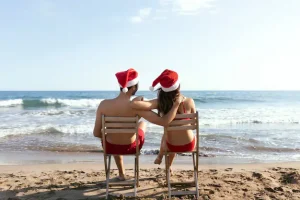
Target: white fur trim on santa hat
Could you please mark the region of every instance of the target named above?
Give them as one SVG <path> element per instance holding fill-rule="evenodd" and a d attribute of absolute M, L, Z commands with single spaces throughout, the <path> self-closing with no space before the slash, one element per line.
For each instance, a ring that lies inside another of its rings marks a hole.
<path fill-rule="evenodd" d="M 127 82 L 126 87 L 130 87 L 136 85 L 139 81 L 139 77 L 136 77 L 136 78 L 132 80 Z M 119 84 L 119 85 L 121 88 L 123 87 Z"/>
<path fill-rule="evenodd" d="M 130 81 L 128 81 L 126 87 L 130 87 L 136 85 L 139 81 L 139 77 L 136 77 L 136 78 Z"/>
<path fill-rule="evenodd" d="M 176 84 L 172 84 L 174 85 L 168 88 L 164 88 L 162 85 L 161 87 L 164 92 L 170 92 L 176 90 L 179 86 L 180 85 L 180 81 L 178 80 L 174 83 Z"/>

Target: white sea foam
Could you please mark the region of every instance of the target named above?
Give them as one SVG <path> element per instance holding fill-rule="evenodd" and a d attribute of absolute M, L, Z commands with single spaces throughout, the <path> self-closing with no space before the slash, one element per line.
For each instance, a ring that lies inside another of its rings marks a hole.
<path fill-rule="evenodd" d="M 23 100 L 21 99 L 12 99 L 10 100 L 0 100 L 0 107 L 11 107 L 19 105 L 22 105 L 23 104 Z"/>
<path fill-rule="evenodd" d="M 70 117 L 83 116 L 85 117 L 90 116 L 95 117 L 96 109 L 97 108 L 92 108 L 88 109 L 57 109 L 41 110 L 35 111 L 37 110 L 31 111 L 25 111 L 19 114 L 22 116 L 41 117 L 50 117 L 50 118 L 55 116 L 58 117 Z"/>
<path fill-rule="evenodd" d="M 40 101 L 47 104 L 59 104 L 72 107 L 97 107 L 99 104 L 103 99 L 76 99 L 78 100 L 70 99 L 61 99 L 47 98 L 45 99 L 41 99 Z"/>
<path fill-rule="evenodd" d="M 32 124 L 31 126 L 18 126 L 7 128 L 1 128 L 0 131 L 0 138 L 2 137 L 15 135 L 16 136 L 20 135 L 37 134 L 55 134 L 59 133 L 64 134 L 69 134 L 73 135 L 75 134 L 88 135 L 92 135 L 93 128 L 93 124 L 88 124 L 82 125 L 84 124 L 78 125 L 70 125 L 72 124 L 64 125 L 53 125 L 49 124 L 40 126 L 41 125 L 36 125 Z"/>
<path fill-rule="evenodd" d="M 200 125 L 223 125 L 246 124 L 300 124 L 300 108 L 278 107 L 266 107 L 264 108 L 258 108 L 228 109 L 197 109 L 199 113 L 199 119 Z"/>

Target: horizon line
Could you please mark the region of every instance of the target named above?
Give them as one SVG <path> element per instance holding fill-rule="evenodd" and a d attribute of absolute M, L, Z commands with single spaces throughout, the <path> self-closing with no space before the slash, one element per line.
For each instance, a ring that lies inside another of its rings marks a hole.
<path fill-rule="evenodd" d="M 119 90 L 0 90 L 0 92 L 119 92 Z M 248 92 L 255 91 L 267 91 L 265 92 L 272 91 L 282 92 L 289 91 L 299 91 L 300 93 L 300 89 L 296 90 L 292 89 L 271 90 L 263 89 L 248 89 L 244 90 L 240 89 L 231 89 L 225 90 L 211 89 L 201 89 L 197 90 L 194 89 L 190 90 L 180 90 L 183 91 L 188 91 L 186 92 L 193 91 L 230 91 L 250 91 Z M 144 92 L 152 92 L 149 90 L 139 90 L 137 91 Z"/>

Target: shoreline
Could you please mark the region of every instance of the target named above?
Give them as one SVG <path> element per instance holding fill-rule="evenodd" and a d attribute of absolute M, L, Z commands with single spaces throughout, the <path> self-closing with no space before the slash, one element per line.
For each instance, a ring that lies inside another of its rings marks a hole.
<path fill-rule="evenodd" d="M 104 163 L 102 152 L 62 152 L 40 151 L 27 151 L 25 152 L 0 152 L 0 165 L 27 165 L 50 164 L 65 164 L 88 163 Z M 199 165 L 220 165 L 243 164 L 256 164 L 277 163 L 300 162 L 300 160 L 267 160 L 263 162 L 261 159 L 245 158 L 229 156 L 209 156 L 200 154 L 199 159 Z M 183 165 L 191 163 L 191 157 L 188 155 L 177 155 L 175 159 L 176 163 Z M 143 153 L 140 157 L 140 162 L 151 165 L 155 159 L 157 155 L 143 155 Z M 126 156 L 123 163 L 128 164 L 133 162 L 133 156 Z"/>
<path fill-rule="evenodd" d="M 39 164 L 17 165 L 0 165 L 0 173 L 12 173 L 20 171 L 23 172 L 33 172 L 32 168 L 36 172 L 62 170 L 66 169 L 71 170 L 104 170 L 104 162 L 95 162 L 91 163 L 87 162 L 83 163 L 82 161 L 78 163 L 51 164 Z M 237 164 L 239 163 L 231 164 L 199 164 L 199 171 L 204 170 L 212 169 L 216 169 L 223 170 L 229 168 L 234 168 L 233 172 L 234 171 L 253 170 L 262 170 L 276 166 L 284 168 L 300 168 L 300 161 L 293 162 L 288 162 L 266 163 L 251 163 Z M 175 160 L 172 166 L 173 170 L 192 170 L 192 161 L 189 163 L 179 163 Z M 165 167 L 163 162 L 159 165 L 140 162 L 140 168 L 143 169 L 155 169 L 153 168 L 162 169 Z M 125 169 L 131 170 L 134 165 L 132 161 L 132 163 L 124 162 Z M 111 169 L 115 170 L 117 169 L 115 164 L 112 159 Z"/>
<path fill-rule="evenodd" d="M 32 199 L 44 199 L 65 200 L 70 199 L 74 200 L 91 199 L 105 199 L 105 180 L 104 165 L 100 162 L 98 163 L 53 164 L 23 165 L 0 165 L 0 199 L 6 200 L 10 198 L 15 200 Z M 289 199 L 293 200 L 300 199 L 300 162 L 288 162 L 284 163 L 250 164 L 235 164 L 219 165 L 199 164 L 199 185 L 200 199 L 212 199 L 216 200 L 227 199 L 239 200 L 244 199 Z M 165 184 L 165 176 L 164 165 L 145 164 L 140 162 L 140 186 L 138 190 L 139 199 L 165 199 L 167 196 L 167 188 Z M 175 161 L 173 168 L 173 175 L 170 179 L 175 182 L 192 181 L 192 164 L 179 164 Z M 130 188 L 110 188 L 111 199 L 129 199 L 133 190 Z M 133 164 L 125 164 L 127 179 L 132 179 L 133 175 Z M 116 181 L 117 171 L 113 163 L 111 173 L 111 181 Z M 187 188 L 175 188 L 178 190 L 193 190 L 189 187 Z M 184 199 L 192 199 L 192 196 L 188 196 Z"/>

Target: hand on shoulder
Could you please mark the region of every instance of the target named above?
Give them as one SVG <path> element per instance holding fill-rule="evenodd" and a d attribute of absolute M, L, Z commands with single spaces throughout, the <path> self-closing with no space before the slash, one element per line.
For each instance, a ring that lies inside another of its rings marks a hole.
<path fill-rule="evenodd" d="M 144 99 L 144 97 L 142 96 L 138 96 L 133 99 L 131 100 L 134 101 L 143 101 Z"/>
<path fill-rule="evenodd" d="M 184 101 L 185 97 L 182 95 L 178 95 L 175 99 L 174 103 L 178 105 Z"/>

